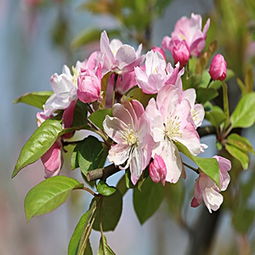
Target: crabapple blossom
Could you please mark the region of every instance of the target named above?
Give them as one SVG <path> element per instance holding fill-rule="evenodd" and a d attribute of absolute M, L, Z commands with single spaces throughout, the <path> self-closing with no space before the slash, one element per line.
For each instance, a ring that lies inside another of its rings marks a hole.
<path fill-rule="evenodd" d="M 41 160 L 44 166 L 45 172 L 45 178 L 46 178 L 58 175 L 62 166 L 62 151 L 61 153 L 62 148 L 60 140 L 57 140 L 41 158 Z M 37 125 L 40 126 L 45 120 L 49 118 L 49 117 L 44 114 L 43 112 L 40 112 L 36 114 L 37 120 Z"/>
<path fill-rule="evenodd" d="M 160 155 L 155 154 L 153 161 L 150 163 L 149 168 L 149 174 L 153 182 L 157 183 L 161 181 L 163 185 L 165 184 L 166 172 L 167 174 L 166 166 L 164 161 Z"/>
<path fill-rule="evenodd" d="M 149 94 L 155 94 L 163 87 L 167 84 L 174 84 L 179 76 L 183 73 L 179 72 L 179 64 L 174 69 L 171 64 L 167 64 L 163 55 L 157 51 L 150 50 L 146 55 L 145 62 L 145 67 L 135 67 L 135 73 L 138 86 L 142 89 L 144 93 Z"/>
<path fill-rule="evenodd" d="M 139 101 L 134 100 L 120 104 L 118 103 L 113 105 L 112 114 L 113 112 L 113 118 L 107 115 L 103 123 L 104 129 L 107 134 L 116 144 L 112 145 L 108 155 L 108 159 L 116 165 L 123 169 L 130 168 L 132 183 L 136 184 L 140 176 L 149 163 L 151 156 L 153 141 L 150 132 L 148 122 L 144 113 L 144 109 L 142 105 Z"/>
<path fill-rule="evenodd" d="M 72 101 L 76 100 L 77 96 L 77 84 L 76 80 L 71 73 L 69 68 L 66 66 L 64 66 L 63 71 L 63 73 L 59 75 L 55 73 L 51 78 L 52 90 L 53 88 L 53 94 L 49 97 L 44 106 L 44 113 L 47 117 L 48 116 L 52 115 L 56 110 L 63 110 L 67 108 L 71 103 Z"/>
<path fill-rule="evenodd" d="M 143 61 L 143 57 L 141 55 L 142 45 L 140 44 L 136 52 L 133 47 L 129 46 L 131 45 L 124 44 L 119 40 L 118 39 L 114 39 L 110 42 L 106 32 L 104 30 L 101 35 L 100 42 L 100 50 L 103 55 L 104 60 L 104 64 L 103 73 L 104 74 L 110 71 L 116 72 L 116 73 L 120 74 L 126 72 L 133 71 L 134 67 L 139 65 Z"/>
<path fill-rule="evenodd" d="M 184 97 L 181 89 L 176 86 L 170 85 L 159 91 L 156 101 L 153 97 L 149 102 L 146 108 L 146 115 L 149 120 L 151 132 L 155 145 L 152 152 L 154 158 L 156 153 L 161 156 L 167 168 L 166 181 L 169 182 L 176 183 L 181 175 L 183 167 L 180 155 L 175 143 L 176 142 L 182 143 L 194 155 L 198 155 L 202 150 L 199 136 L 196 130 L 196 126 L 194 123 L 191 112 L 192 109 L 189 101 Z"/>
<path fill-rule="evenodd" d="M 227 68 L 227 63 L 224 58 L 221 54 L 218 54 L 213 57 L 209 70 L 209 73 L 213 81 L 214 80 L 221 80 L 221 81 L 225 80 L 226 76 Z"/>
<path fill-rule="evenodd" d="M 171 35 L 171 38 L 167 36 L 163 38 L 162 45 L 163 48 L 172 52 L 171 49 L 176 42 L 174 43 L 171 41 L 181 41 L 185 42 L 185 44 L 187 48 L 187 50 L 183 45 L 178 46 L 177 49 L 179 46 L 178 54 L 181 54 L 181 49 L 183 50 L 182 54 L 185 55 L 188 48 L 188 50 L 190 55 L 193 56 L 198 56 L 201 52 L 205 46 L 206 35 L 210 24 L 210 19 L 208 19 L 202 31 L 202 19 L 200 15 L 197 15 L 192 13 L 191 18 L 183 17 L 178 20 L 175 26 L 174 30 Z"/>
<path fill-rule="evenodd" d="M 215 182 L 214 182 L 205 174 L 201 172 L 200 172 L 199 176 L 196 181 L 195 185 L 194 196 L 192 200 L 191 205 L 192 207 L 196 207 L 200 205 L 202 201 L 203 200 L 210 213 L 214 211 L 218 210 L 223 201 L 223 197 L 220 193 L 220 191 L 225 191 L 227 188 L 230 181 L 230 177 L 228 173 L 229 170 L 230 172 L 231 166 L 231 162 L 227 159 L 223 157 L 219 156 L 214 156 L 214 157 L 217 161 L 219 165 L 220 173 L 220 186 L 218 187 Z"/>

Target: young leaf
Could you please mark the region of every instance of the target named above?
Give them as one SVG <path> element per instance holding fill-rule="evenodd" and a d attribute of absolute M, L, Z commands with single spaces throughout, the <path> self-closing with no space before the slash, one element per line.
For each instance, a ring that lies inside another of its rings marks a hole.
<path fill-rule="evenodd" d="M 148 104 L 149 100 L 155 95 L 152 95 L 144 94 L 142 90 L 140 88 L 136 87 L 132 88 L 127 94 L 126 97 L 130 100 L 135 99 L 139 101 L 143 104 L 144 107 Z"/>
<path fill-rule="evenodd" d="M 232 128 L 241 127 L 245 128 L 249 127 L 254 124 L 255 120 L 255 92 L 250 93 L 246 94 L 240 99 L 240 100 L 232 115 L 230 119 L 232 124 Z"/>
<path fill-rule="evenodd" d="M 219 166 L 216 159 L 212 158 L 202 158 L 192 155 L 186 147 L 180 143 L 176 143 L 176 147 L 177 146 L 179 151 L 180 151 L 189 158 L 194 161 L 201 171 L 203 172 L 209 177 L 218 185 L 220 184 L 220 179 Z"/>
<path fill-rule="evenodd" d="M 93 229 L 100 231 L 100 222 L 102 222 L 102 225 L 103 231 L 113 231 L 117 225 L 121 216 L 122 210 L 122 197 L 121 193 L 117 190 L 110 196 L 103 197 L 97 198 L 97 201 L 98 205 L 96 211 L 96 216 L 95 221 L 93 227 Z"/>
<path fill-rule="evenodd" d="M 54 92 L 50 91 L 43 91 L 39 92 L 35 92 L 27 93 L 21 96 L 14 101 L 14 103 L 22 103 L 30 105 L 36 107 L 40 109 L 43 109 L 43 106 L 47 100 L 52 94 Z"/>
<path fill-rule="evenodd" d="M 249 158 L 247 153 L 232 145 L 228 145 L 228 143 L 225 147 L 228 152 L 235 158 L 240 162 L 243 168 L 243 169 L 247 169 L 249 164 Z"/>
<path fill-rule="evenodd" d="M 103 144 L 96 138 L 92 136 L 88 136 L 90 137 L 85 138 L 82 142 L 78 143 L 75 149 L 76 152 L 77 150 L 78 163 L 81 170 L 84 175 L 86 175 L 88 171 L 99 168 L 103 167 L 107 156 L 107 150 Z"/>
<path fill-rule="evenodd" d="M 99 128 L 102 130 L 103 130 L 103 122 L 107 114 L 108 115 L 112 116 L 112 110 L 110 109 L 103 109 L 92 113 L 89 117 L 89 118 L 92 122 L 94 124 Z"/>
<path fill-rule="evenodd" d="M 83 214 L 78 223 L 76 226 L 69 243 L 68 250 L 68 255 L 76 255 L 78 251 L 79 244 L 81 239 L 81 237 L 84 231 L 91 220 L 95 212 L 96 207 L 96 203 L 94 203 L 88 211 L 84 214 Z M 88 249 L 89 251 L 89 246 L 91 251 L 91 249 L 88 239 Z M 87 254 L 91 254 L 88 252 L 87 252 Z"/>
<path fill-rule="evenodd" d="M 48 119 L 49 120 L 44 121 L 41 126 L 37 129 L 35 131 L 31 137 L 28 140 L 23 147 L 21 151 L 14 170 L 12 174 L 12 178 L 16 176 L 19 171 L 26 166 L 33 163 L 38 160 L 41 156 L 43 156 L 54 143 L 57 139 L 63 129 L 61 123 L 59 122 L 61 121 Z"/>
<path fill-rule="evenodd" d="M 235 133 L 231 134 L 230 134 L 227 139 L 227 143 L 236 147 L 241 150 L 245 152 L 250 152 L 255 153 L 255 152 L 252 145 L 248 139 L 237 134 L 233 134 Z"/>
<path fill-rule="evenodd" d="M 76 180 L 65 176 L 56 176 L 47 179 L 43 181 L 31 189 L 27 194 L 25 198 L 24 204 L 26 217 L 29 220 L 34 216 L 40 215 L 48 213 L 52 211 L 64 203 L 71 191 L 76 188 L 84 186 Z"/>
<path fill-rule="evenodd" d="M 83 126 L 87 124 L 87 105 L 82 102 L 78 100 L 75 106 L 74 114 L 73 119 L 72 127 Z"/>
<path fill-rule="evenodd" d="M 96 186 L 97 190 L 101 195 L 105 196 L 109 196 L 113 194 L 116 190 L 116 188 L 112 186 L 107 185 L 104 181 L 100 180 Z"/>
<path fill-rule="evenodd" d="M 225 119 L 226 119 L 226 115 L 225 114 L 221 108 L 217 106 L 213 106 L 211 110 L 206 112 L 206 118 L 212 125 L 216 127 L 220 126 L 221 122 L 222 124 Z"/>
<path fill-rule="evenodd" d="M 133 203 L 136 214 L 140 223 L 142 224 L 156 212 L 160 205 L 163 200 L 164 194 L 163 187 L 161 183 L 154 183 L 150 178 L 147 178 L 147 179 L 143 184 L 140 192 L 137 187 L 134 189 L 133 196 Z"/>
<path fill-rule="evenodd" d="M 205 102 L 209 101 L 218 96 L 218 91 L 216 89 L 210 88 L 204 88 L 200 87 L 202 88 L 198 88 L 197 93 L 197 101 L 202 104 L 207 103 Z"/>
<path fill-rule="evenodd" d="M 101 235 L 100 243 L 99 248 L 98 255 L 115 255 L 115 254 L 112 249 L 111 249 L 107 243 L 106 237 L 103 235 Z"/>

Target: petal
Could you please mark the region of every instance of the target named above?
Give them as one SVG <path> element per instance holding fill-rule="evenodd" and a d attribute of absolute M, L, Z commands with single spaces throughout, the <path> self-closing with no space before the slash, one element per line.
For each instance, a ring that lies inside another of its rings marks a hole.
<path fill-rule="evenodd" d="M 204 202 L 210 213 L 212 212 L 212 210 L 214 211 L 218 210 L 223 201 L 223 196 L 217 191 L 213 188 L 211 187 L 209 188 L 205 188 L 202 194 Z"/>
<path fill-rule="evenodd" d="M 121 69 L 126 65 L 131 63 L 136 60 L 136 54 L 134 48 L 129 45 L 123 44 L 118 50 L 115 57 L 118 62 L 118 67 Z"/>
<path fill-rule="evenodd" d="M 129 128 L 128 127 L 124 122 L 123 123 L 120 119 L 113 117 L 111 117 L 107 115 L 103 123 L 104 130 L 110 138 L 111 138 L 117 143 L 122 143 L 123 141 L 123 131 Z"/>
<path fill-rule="evenodd" d="M 100 50 L 104 55 L 104 64 L 106 67 L 106 68 L 110 69 L 114 61 L 114 56 L 111 50 L 108 36 L 107 35 L 106 31 L 104 31 L 101 33 L 100 44 Z"/>
<path fill-rule="evenodd" d="M 193 108 L 191 114 L 192 112 L 192 118 L 196 127 L 196 128 L 200 126 L 201 126 L 202 123 L 204 119 L 205 114 L 204 107 L 200 104 L 195 104 Z"/>
<path fill-rule="evenodd" d="M 136 148 L 135 148 L 130 156 L 130 164 L 131 180 L 134 185 L 136 184 L 140 177 L 144 169 L 142 167 L 142 152 Z"/>
<path fill-rule="evenodd" d="M 132 127 L 134 127 L 134 121 L 130 113 L 126 108 L 125 106 L 118 103 L 114 104 L 112 111 L 113 116 L 119 119 L 123 122 L 128 126 L 129 124 Z M 129 104 L 128 102 L 125 104 Z"/>
<path fill-rule="evenodd" d="M 119 165 L 124 164 L 129 157 L 130 147 L 128 145 L 124 144 L 114 144 L 109 151 L 108 157 L 109 161 L 114 163 L 115 165 Z"/>

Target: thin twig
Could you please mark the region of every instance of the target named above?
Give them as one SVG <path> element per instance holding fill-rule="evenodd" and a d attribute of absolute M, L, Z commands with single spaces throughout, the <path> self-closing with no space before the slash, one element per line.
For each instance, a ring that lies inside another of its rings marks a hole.
<path fill-rule="evenodd" d="M 106 167 L 93 170 L 88 172 L 86 176 L 88 181 L 91 181 L 99 179 L 104 179 L 104 180 L 110 176 L 116 173 L 121 170 L 113 164 Z"/>

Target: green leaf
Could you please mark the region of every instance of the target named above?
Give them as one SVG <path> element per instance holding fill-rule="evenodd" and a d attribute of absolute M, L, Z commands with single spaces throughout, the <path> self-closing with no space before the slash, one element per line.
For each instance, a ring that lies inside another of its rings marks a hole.
<path fill-rule="evenodd" d="M 209 177 L 219 186 L 220 184 L 220 176 L 219 165 L 216 159 L 212 158 L 202 158 L 192 155 L 189 151 L 184 145 L 180 143 L 176 143 L 176 145 L 179 151 L 180 151 L 189 158 L 194 161 L 194 162 L 199 168 L 202 172 L 203 172 Z"/>
<path fill-rule="evenodd" d="M 78 100 L 75 106 L 74 114 L 73 119 L 72 127 L 83 126 L 87 124 L 87 105 L 82 102 Z"/>
<path fill-rule="evenodd" d="M 141 89 L 137 87 L 132 88 L 127 94 L 126 97 L 130 100 L 135 99 L 142 103 L 144 107 L 147 106 L 148 103 L 151 98 L 155 96 L 154 95 L 150 95 L 143 93 Z"/>
<path fill-rule="evenodd" d="M 121 216 L 122 210 L 122 197 L 121 193 L 117 190 L 110 196 L 96 198 L 97 200 L 98 206 L 96 210 L 96 216 L 93 228 L 94 229 L 99 231 L 100 229 L 100 221 L 102 224 L 103 231 L 113 231 L 117 225 Z"/>
<path fill-rule="evenodd" d="M 43 156 L 54 143 L 57 139 L 61 133 L 62 129 L 63 131 L 62 124 L 57 120 L 53 120 L 49 119 L 45 121 L 44 121 L 38 129 L 37 128 L 31 137 L 30 137 L 23 147 L 21 151 L 14 170 L 12 174 L 12 178 L 16 176 L 19 171 L 26 166 L 33 163 L 38 160 L 41 156 Z"/>
<path fill-rule="evenodd" d="M 27 194 L 24 202 L 25 212 L 27 220 L 30 220 L 34 216 L 40 215 L 48 213 L 52 211 L 64 203 L 71 191 L 76 188 L 84 186 L 76 180 L 65 176 L 56 176 L 47 179 L 43 181 L 31 189 Z"/>
<path fill-rule="evenodd" d="M 92 227 L 93 223 L 95 219 L 95 214 L 97 205 L 95 201 L 92 200 L 92 203 L 90 207 L 90 211 L 92 211 L 92 212 L 84 229 L 81 236 L 78 247 L 77 254 L 77 255 L 81 255 L 92 254 L 92 250 L 90 246 L 89 239 L 90 233 L 91 235 Z"/>
<path fill-rule="evenodd" d="M 99 249 L 98 254 L 99 255 L 115 255 L 114 251 L 111 249 L 107 243 L 107 241 L 104 235 L 102 235 L 100 241 Z"/>
<path fill-rule="evenodd" d="M 249 164 L 249 158 L 247 153 L 232 145 L 228 145 L 228 143 L 225 147 L 228 152 L 235 158 L 240 162 L 243 168 L 243 169 L 247 169 Z"/>
<path fill-rule="evenodd" d="M 97 190 L 101 195 L 108 196 L 112 195 L 116 190 L 116 188 L 112 186 L 110 186 L 103 181 L 101 179 L 96 186 Z"/>
<path fill-rule="evenodd" d="M 229 135 L 227 139 L 227 143 L 236 147 L 244 152 L 250 152 L 255 153 L 255 152 L 252 145 L 248 139 L 237 134 L 233 133 Z"/>
<path fill-rule="evenodd" d="M 255 120 L 255 92 L 253 92 L 245 95 L 241 98 L 230 119 L 232 124 L 232 128 L 241 127 L 245 128 L 249 127 L 254 124 Z"/>
<path fill-rule="evenodd" d="M 119 190 L 123 197 L 125 195 L 128 190 L 128 189 L 126 185 L 126 175 L 123 175 L 117 184 L 116 188 Z"/>
<path fill-rule="evenodd" d="M 27 93 L 21 96 L 14 101 L 14 103 L 22 103 L 30 105 L 38 108 L 43 109 L 43 106 L 47 100 L 53 93 L 52 91 L 43 91 L 39 92 L 35 92 Z"/>
<path fill-rule="evenodd" d="M 84 231 L 91 220 L 95 212 L 96 207 L 94 206 L 97 204 L 93 203 L 95 204 L 84 214 L 83 214 L 78 223 L 76 226 L 69 243 L 68 250 L 68 255 L 76 255 L 78 251 L 79 244 L 81 239 L 81 237 Z M 91 248 L 89 242 L 88 243 L 88 252 L 84 254 L 93 254 L 91 253 L 93 252 L 89 253 L 89 251 Z"/>
<path fill-rule="evenodd" d="M 99 128 L 102 130 L 103 130 L 103 122 L 107 114 L 108 115 L 112 116 L 112 110 L 110 109 L 101 109 L 103 110 L 99 110 L 93 113 L 89 116 L 89 118 L 92 122 L 94 124 Z"/>
<path fill-rule="evenodd" d="M 137 187 L 134 189 L 133 196 L 133 203 L 136 214 L 140 223 L 142 224 L 156 212 L 160 205 L 163 200 L 164 194 L 163 187 L 161 183 L 154 183 L 150 178 L 147 178 L 147 179 L 143 184 L 140 192 Z"/>
<path fill-rule="evenodd" d="M 220 126 L 226 118 L 226 116 L 222 109 L 221 108 L 217 106 L 213 106 L 211 110 L 206 112 L 206 118 L 212 125 L 216 127 Z"/>
<path fill-rule="evenodd" d="M 218 91 L 216 89 L 210 88 L 203 88 L 201 87 L 197 89 L 197 101 L 202 104 L 207 103 L 205 102 L 209 101 L 218 96 Z"/>
<path fill-rule="evenodd" d="M 96 138 L 92 136 L 88 136 L 90 137 L 85 138 L 82 142 L 78 143 L 75 149 L 77 153 L 78 163 L 81 170 L 84 175 L 86 175 L 88 171 L 103 167 L 107 156 L 108 152 L 106 148 L 102 142 L 101 142 Z"/>

